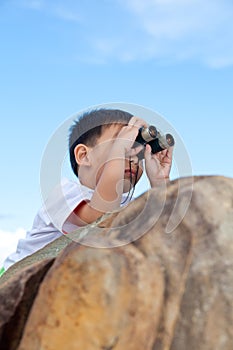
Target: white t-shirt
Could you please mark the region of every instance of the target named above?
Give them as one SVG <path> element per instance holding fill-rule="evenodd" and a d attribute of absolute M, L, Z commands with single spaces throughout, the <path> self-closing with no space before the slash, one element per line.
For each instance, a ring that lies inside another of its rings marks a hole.
<path fill-rule="evenodd" d="M 35 252 L 59 237 L 64 233 L 68 233 L 74 231 L 78 227 L 66 221 L 74 210 L 82 201 L 91 199 L 94 190 L 82 185 L 77 178 L 76 182 L 64 179 L 52 192 L 42 207 L 38 212 L 35 217 L 31 230 L 26 233 L 26 237 L 18 241 L 16 252 L 8 256 L 4 262 L 4 269 L 7 270 L 12 265 L 18 261 Z M 122 200 L 125 206 L 130 200 L 126 196 L 128 195 L 123 193 Z"/>

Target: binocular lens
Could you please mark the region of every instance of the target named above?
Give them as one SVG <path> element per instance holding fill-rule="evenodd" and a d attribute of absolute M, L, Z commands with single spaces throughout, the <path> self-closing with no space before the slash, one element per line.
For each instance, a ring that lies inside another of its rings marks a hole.
<path fill-rule="evenodd" d="M 156 138 L 158 133 L 156 127 L 154 126 L 149 126 L 148 131 L 152 139 L 155 139 Z"/>
<path fill-rule="evenodd" d="M 173 136 L 170 134 L 166 134 L 166 141 L 169 147 L 173 146 L 175 142 Z"/>
<path fill-rule="evenodd" d="M 156 127 L 152 126 L 148 126 L 150 127 L 143 127 L 139 129 L 139 133 L 137 138 L 136 141 L 142 144 L 154 140 L 157 136 L 158 133 Z"/>

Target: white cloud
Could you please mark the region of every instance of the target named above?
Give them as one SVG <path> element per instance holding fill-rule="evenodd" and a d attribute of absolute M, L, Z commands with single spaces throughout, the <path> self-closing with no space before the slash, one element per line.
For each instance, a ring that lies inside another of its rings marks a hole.
<path fill-rule="evenodd" d="M 22 0 L 21 5 L 21 6 L 32 9 L 36 10 L 40 10 L 43 9 L 44 5 L 44 1 L 42 0 Z"/>
<path fill-rule="evenodd" d="M 51 8 L 51 12 L 56 16 L 66 21 L 78 22 L 81 20 L 81 16 L 79 12 L 77 11 L 72 11 L 72 9 L 68 9 L 62 6 L 55 6 Z"/>
<path fill-rule="evenodd" d="M 56 17 L 65 21 L 80 22 L 81 18 L 80 14 L 73 1 L 69 2 L 68 3 L 63 1 L 59 2 L 51 0 L 46 2 L 43 0 L 22 0 L 21 2 L 21 6 L 28 9 L 37 10 L 48 14 L 52 16 Z"/>
<path fill-rule="evenodd" d="M 75 40 L 69 51 L 81 61 L 100 63 L 111 61 L 119 61 L 124 62 L 158 60 L 162 62 L 193 61 L 203 63 L 211 67 L 223 67 L 233 65 L 233 48 L 232 44 L 233 30 L 232 18 L 233 14 L 233 2 L 229 0 L 112 0 L 91 3 L 91 12 L 89 2 L 78 2 L 74 0 L 47 1 L 39 0 L 21 0 L 26 7 L 40 11 L 56 18 L 71 22 L 77 22 L 80 26 L 76 28 L 72 27 L 73 32 L 82 33 L 81 39 L 75 48 Z M 84 43 L 84 48 L 80 49 L 80 42 Z"/>
<path fill-rule="evenodd" d="M 175 60 L 195 60 L 209 65 L 213 67 L 227 66 L 233 64 L 233 50 L 232 46 L 233 26 L 232 22 L 233 8 L 233 4 L 227 0 L 208 0 L 204 1 L 198 0 L 147 0 L 143 1 L 139 0 L 119 0 L 120 5 L 125 7 L 137 23 L 139 28 L 142 32 L 141 39 L 137 38 L 134 43 L 135 59 L 139 52 L 144 52 L 144 59 L 159 58 L 163 58 L 170 61 Z M 135 51 L 135 44 L 139 46 Z"/>
<path fill-rule="evenodd" d="M 26 234 L 26 230 L 23 229 L 23 228 L 19 228 L 14 231 L 10 231 L 0 230 L 0 269 L 6 257 L 10 254 L 16 251 L 17 243 L 20 238 L 24 238 Z"/>
<path fill-rule="evenodd" d="M 198 0 L 116 0 L 127 17 L 126 26 L 121 28 L 121 22 L 113 35 L 99 32 L 93 34 L 93 54 L 105 61 L 109 59 L 118 60 L 124 62 L 157 60 L 163 63 L 174 63 L 188 61 L 199 62 L 213 68 L 219 68 L 233 65 L 233 48 L 232 44 L 233 30 L 232 16 L 233 14 L 233 3 L 228 0 L 208 0 L 204 1 Z"/>

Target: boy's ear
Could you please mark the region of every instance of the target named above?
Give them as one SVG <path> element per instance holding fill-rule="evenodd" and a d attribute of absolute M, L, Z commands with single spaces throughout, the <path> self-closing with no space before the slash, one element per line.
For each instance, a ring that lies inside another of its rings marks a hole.
<path fill-rule="evenodd" d="M 74 150 L 74 154 L 76 162 L 79 166 L 82 165 L 84 165 L 89 166 L 90 164 L 89 153 L 89 149 L 86 145 L 82 144 L 78 144 L 75 148 Z"/>

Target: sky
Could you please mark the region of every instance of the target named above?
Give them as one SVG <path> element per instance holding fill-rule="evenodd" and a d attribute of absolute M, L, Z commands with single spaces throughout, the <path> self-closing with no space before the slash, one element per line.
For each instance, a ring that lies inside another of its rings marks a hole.
<path fill-rule="evenodd" d="M 179 139 L 188 155 L 191 167 L 189 175 L 212 175 L 233 176 L 232 155 L 233 97 L 233 2 L 229 0 L 93 0 L 86 1 L 63 0 L 1 0 L 0 5 L 0 147 L 1 166 L 0 179 L 1 200 L 0 205 L 0 265 L 7 255 L 15 250 L 17 241 L 31 227 L 34 217 L 42 202 L 41 185 L 41 166 L 46 148 L 54 133 L 78 113 L 93 106 L 115 103 L 130 106 L 140 106 L 161 116 Z M 175 178 L 184 175 L 174 169 L 170 177 Z M 186 160 L 179 157 L 178 170 Z M 143 182 L 138 193 L 145 191 Z M 48 182 L 50 175 L 50 166 L 48 166 Z"/>

